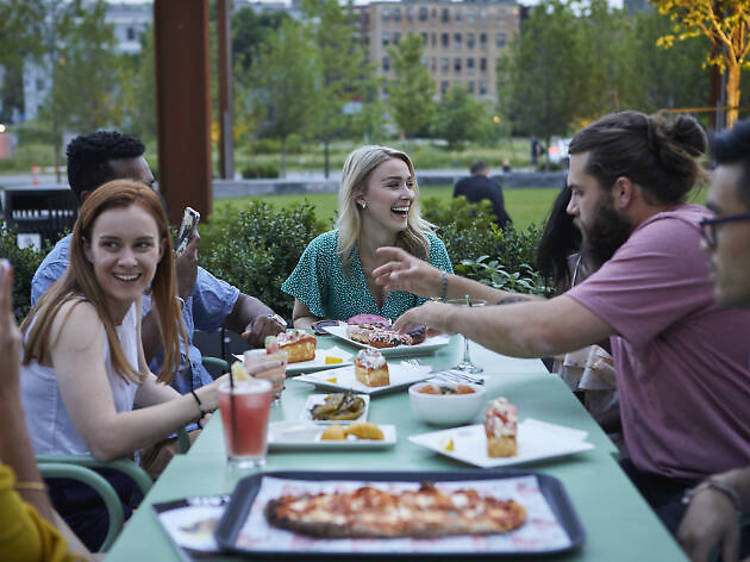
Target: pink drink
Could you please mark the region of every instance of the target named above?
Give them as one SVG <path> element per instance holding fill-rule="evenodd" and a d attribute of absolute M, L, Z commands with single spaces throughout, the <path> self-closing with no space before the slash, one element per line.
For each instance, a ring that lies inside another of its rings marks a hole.
<path fill-rule="evenodd" d="M 219 389 L 218 400 L 221 413 L 229 464 L 237 468 L 250 468 L 264 465 L 267 446 L 267 435 L 270 406 L 273 395 L 271 385 L 268 381 L 252 379 L 248 381 L 236 381 L 233 394 L 228 383 L 223 383 Z"/>

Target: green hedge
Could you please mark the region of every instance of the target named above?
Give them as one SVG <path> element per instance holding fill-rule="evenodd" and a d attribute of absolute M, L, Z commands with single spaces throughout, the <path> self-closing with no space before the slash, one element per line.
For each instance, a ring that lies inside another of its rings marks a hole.
<path fill-rule="evenodd" d="M 313 238 L 330 228 L 330 224 L 318 218 L 313 204 L 306 202 L 279 209 L 262 201 L 255 201 L 244 207 L 228 206 L 211 217 L 211 224 L 201 224 L 200 260 L 203 267 L 218 277 L 238 287 L 242 292 L 257 297 L 288 319 L 292 317 L 293 299 L 280 291 L 280 286 L 294 268 L 307 245 Z M 510 230 L 505 233 L 494 224 L 489 204 L 469 204 L 462 198 L 443 203 L 433 197 L 423 201 L 424 216 L 436 226 L 438 235 L 445 243 L 452 262 L 457 273 L 498 288 L 527 293 L 544 294 L 549 291 L 534 266 L 540 229 L 534 225 L 523 231 Z M 31 278 L 45 254 L 28 248 L 21 250 L 16 247 L 15 233 L 2 231 L 0 235 L 0 255 L 9 259 L 15 268 L 14 292 L 13 297 L 17 317 L 21 319 L 29 309 Z"/>

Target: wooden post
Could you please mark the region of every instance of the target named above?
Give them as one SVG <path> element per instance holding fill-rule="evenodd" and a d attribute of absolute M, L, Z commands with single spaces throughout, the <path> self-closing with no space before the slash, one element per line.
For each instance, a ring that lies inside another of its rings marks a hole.
<path fill-rule="evenodd" d="M 159 165 L 158 174 L 160 189 L 166 199 L 171 223 L 180 223 L 185 205 L 194 206 L 205 218 L 212 212 L 212 177 L 210 131 L 210 105 L 208 0 L 154 0 L 154 28 Z"/>
<path fill-rule="evenodd" d="M 219 176 L 224 179 L 234 179 L 233 141 L 233 113 L 232 90 L 232 34 L 231 30 L 232 0 L 217 0 L 218 39 L 219 45 L 218 77 L 219 83 Z"/>

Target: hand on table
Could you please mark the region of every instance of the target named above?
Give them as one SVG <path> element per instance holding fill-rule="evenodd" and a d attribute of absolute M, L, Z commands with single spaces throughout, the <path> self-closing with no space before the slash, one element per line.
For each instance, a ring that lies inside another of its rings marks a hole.
<path fill-rule="evenodd" d="M 723 493 L 710 488 L 706 488 L 692 498 L 690 505 L 680 524 L 677 534 L 677 540 L 692 562 L 710 562 L 712 550 L 716 547 L 720 547 L 722 554 L 721 561 L 726 562 L 733 562 L 738 560 L 739 540 L 739 527 L 737 513 L 733 505 Z"/>
<path fill-rule="evenodd" d="M 425 261 L 418 258 L 399 248 L 393 247 L 380 247 L 376 252 L 379 257 L 389 259 L 388 263 L 373 269 L 373 276 L 377 284 L 382 285 L 388 290 L 397 290 L 406 291 L 426 298 L 440 295 L 443 272 Z"/>
<path fill-rule="evenodd" d="M 431 301 L 425 303 L 420 306 L 410 309 L 400 316 L 393 325 L 393 329 L 405 333 L 410 331 L 422 325 L 426 326 L 428 333 L 433 333 L 437 332 L 446 333 L 455 333 L 451 329 L 451 323 L 449 320 L 449 313 L 455 308 L 450 305 Z"/>
<path fill-rule="evenodd" d="M 245 328 L 241 335 L 246 342 L 254 347 L 263 347 L 267 336 L 274 336 L 283 331 L 287 328 L 287 323 L 279 314 L 262 314 L 255 317 Z"/>

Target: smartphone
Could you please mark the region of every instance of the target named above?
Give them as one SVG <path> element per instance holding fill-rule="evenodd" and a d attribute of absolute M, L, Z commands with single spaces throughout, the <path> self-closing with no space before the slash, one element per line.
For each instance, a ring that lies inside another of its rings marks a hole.
<path fill-rule="evenodd" d="M 195 234 L 200 218 L 200 213 L 189 206 L 185 208 L 182 221 L 175 246 L 175 253 L 179 255 L 184 252 L 191 237 Z"/>

